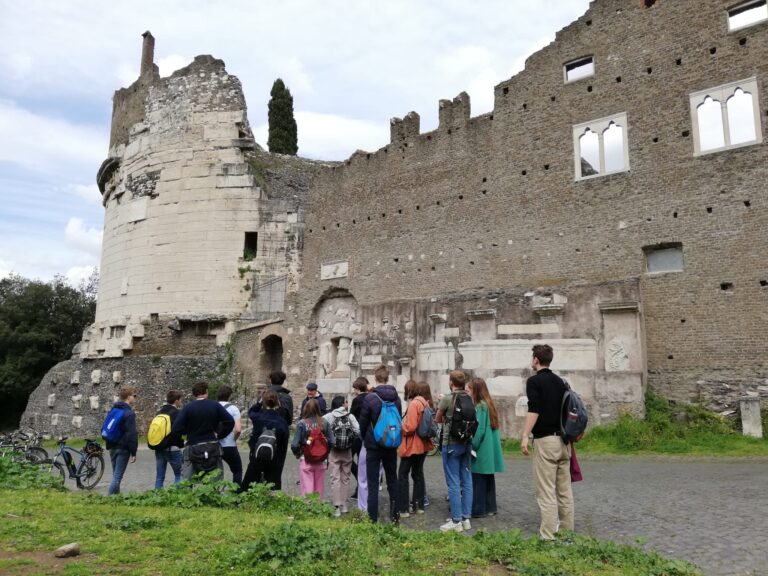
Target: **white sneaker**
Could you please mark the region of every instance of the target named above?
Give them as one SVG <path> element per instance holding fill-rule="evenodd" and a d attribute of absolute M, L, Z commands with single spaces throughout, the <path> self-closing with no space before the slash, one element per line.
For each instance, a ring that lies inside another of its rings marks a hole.
<path fill-rule="evenodd" d="M 471 526 L 470 519 L 466 518 L 468 519 L 463 519 L 461 523 L 463 528 L 463 530 L 467 531 L 471 529 Z"/>
<path fill-rule="evenodd" d="M 406 518 L 410 517 L 410 513 L 408 512 L 400 512 L 399 514 L 400 518 Z"/>
<path fill-rule="evenodd" d="M 454 522 L 450 518 L 446 523 L 440 526 L 440 531 L 445 532 L 451 531 L 460 532 L 464 531 L 463 522 Z"/>
<path fill-rule="evenodd" d="M 345 504 L 341 506 L 341 514 L 346 514 L 349 512 L 348 508 L 349 507 Z"/>
<path fill-rule="evenodd" d="M 342 512 L 340 508 L 341 507 L 336 507 L 333 516 L 337 518 L 340 517 L 341 517 Z"/>

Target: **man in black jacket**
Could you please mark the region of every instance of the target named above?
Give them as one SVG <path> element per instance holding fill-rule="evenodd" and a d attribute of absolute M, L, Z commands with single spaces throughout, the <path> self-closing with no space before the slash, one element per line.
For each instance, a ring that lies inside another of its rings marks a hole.
<path fill-rule="evenodd" d="M 390 518 L 393 523 L 399 523 L 399 514 L 396 501 L 398 493 L 397 464 L 398 447 L 388 448 L 380 446 L 374 437 L 373 432 L 385 401 L 394 403 L 396 407 L 398 416 L 402 414 L 401 402 L 397 391 L 393 386 L 388 384 L 389 372 L 386 366 L 381 365 L 373 372 L 377 384 L 373 391 L 367 394 L 363 400 L 360 419 L 360 432 L 365 450 L 365 465 L 367 484 L 367 512 L 372 522 L 377 522 L 378 518 L 379 472 L 380 466 L 383 466 L 390 500 Z"/>
<path fill-rule="evenodd" d="M 267 389 L 275 391 L 278 396 L 279 404 L 277 411 L 286 421 L 287 425 L 290 426 L 293 420 L 293 401 L 291 395 L 290 390 L 283 386 L 286 379 L 286 375 L 282 370 L 277 370 L 269 373 L 270 385 Z M 252 406 L 249 411 L 259 412 L 262 408 L 261 398 L 257 403 Z"/>
<path fill-rule="evenodd" d="M 223 478 L 223 470 L 221 454 L 221 447 L 217 438 L 226 436 L 234 429 L 234 419 L 220 403 L 208 399 L 208 385 L 204 382 L 197 382 L 191 390 L 195 400 L 184 407 L 177 417 L 172 429 L 172 433 L 187 437 L 183 453 L 182 477 L 188 481 L 198 472 L 209 472 L 218 469 Z"/>
<path fill-rule="evenodd" d="M 563 441 L 561 435 L 561 420 L 562 400 L 567 388 L 563 380 L 549 369 L 553 356 L 553 349 L 547 344 L 535 344 L 533 348 L 532 367 L 537 373 L 528 379 L 526 385 L 526 393 L 528 400 L 528 410 L 520 449 L 524 455 L 528 455 L 529 436 L 533 435 L 534 442 L 533 473 L 537 503 L 541 513 L 540 536 L 544 539 L 553 539 L 559 528 L 574 530 L 574 508 L 570 474 L 570 456 L 568 447 Z"/>
<path fill-rule="evenodd" d="M 167 467 L 169 464 L 174 472 L 174 483 L 181 482 L 183 440 L 180 435 L 171 432 L 164 442 L 164 448 L 155 450 L 156 470 L 155 489 L 162 488 L 164 483 Z M 167 403 L 161 407 L 157 414 L 166 414 L 169 416 L 172 428 L 180 411 L 182 394 L 180 390 L 170 390 L 166 397 Z"/>

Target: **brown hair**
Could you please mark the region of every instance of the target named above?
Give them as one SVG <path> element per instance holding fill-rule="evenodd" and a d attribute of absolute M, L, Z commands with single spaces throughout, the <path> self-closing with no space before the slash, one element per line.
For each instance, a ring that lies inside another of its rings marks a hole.
<path fill-rule="evenodd" d="M 466 381 L 466 374 L 462 371 L 458 370 L 454 370 L 449 373 L 449 380 L 455 387 L 460 389 L 464 389 Z"/>
<path fill-rule="evenodd" d="M 315 423 L 319 425 L 322 416 L 318 401 L 314 398 L 310 398 L 306 403 L 302 414 L 302 418 L 307 420 L 314 419 Z"/>
<path fill-rule="evenodd" d="M 125 386 L 120 389 L 119 393 L 119 397 L 121 401 L 125 401 L 130 396 L 137 396 L 137 391 L 136 387 L 130 386 Z"/>
<path fill-rule="evenodd" d="M 546 344 L 535 344 L 532 349 L 533 353 L 533 357 L 537 358 L 541 366 L 548 367 L 551 363 L 553 359 L 553 351 L 552 347 Z"/>
<path fill-rule="evenodd" d="M 181 391 L 177 390 L 169 390 L 166 397 L 167 404 L 174 404 L 177 400 L 181 399 L 183 395 Z"/>
<path fill-rule="evenodd" d="M 433 403 L 431 392 L 431 387 L 426 381 L 422 381 L 417 384 L 417 395 L 425 399 L 430 408 L 434 408 Z"/>
<path fill-rule="evenodd" d="M 476 406 L 480 401 L 484 401 L 488 407 L 490 419 L 491 427 L 494 431 L 499 428 L 499 417 L 497 409 L 488 389 L 487 385 L 484 379 L 480 378 L 474 378 L 469 382 L 472 389 L 471 397 Z"/>
<path fill-rule="evenodd" d="M 383 364 L 381 364 L 375 369 L 374 374 L 375 379 L 377 383 L 387 383 L 389 376 L 389 371 L 387 367 Z"/>
<path fill-rule="evenodd" d="M 367 392 L 369 383 L 366 377 L 360 376 L 355 380 L 353 384 L 353 388 L 361 392 Z"/>
<path fill-rule="evenodd" d="M 276 409 L 279 405 L 279 401 L 278 394 L 273 390 L 266 390 L 263 394 L 261 398 L 261 403 L 264 408 L 271 409 Z"/>
<path fill-rule="evenodd" d="M 227 384 L 220 386 L 217 392 L 217 400 L 222 401 L 228 401 L 231 396 L 233 391 L 231 387 Z"/>
<path fill-rule="evenodd" d="M 415 380 L 409 379 L 404 386 L 404 396 L 405 400 L 409 400 L 416 397 L 418 395 L 417 390 L 418 385 Z"/>
<path fill-rule="evenodd" d="M 192 395 L 195 397 L 202 396 L 208 392 L 208 384 L 205 382 L 198 382 L 193 385 L 192 390 Z"/>

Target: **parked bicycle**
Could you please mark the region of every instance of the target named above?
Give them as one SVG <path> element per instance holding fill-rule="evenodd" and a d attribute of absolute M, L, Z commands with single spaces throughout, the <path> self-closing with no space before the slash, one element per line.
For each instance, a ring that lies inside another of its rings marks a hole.
<path fill-rule="evenodd" d="M 47 460 L 49 456 L 46 450 L 41 446 L 42 436 L 34 431 L 28 431 L 18 430 L 0 436 L 0 457 L 10 456 L 14 461 L 25 461 L 33 463 L 39 463 Z"/>
<path fill-rule="evenodd" d="M 83 450 L 79 450 L 66 444 L 67 437 L 60 437 L 57 444 L 57 450 L 50 464 L 50 472 L 60 478 L 63 485 L 67 477 L 75 480 L 78 488 L 83 489 L 91 489 L 95 487 L 102 477 L 104 470 L 103 448 L 98 442 L 86 439 Z"/>

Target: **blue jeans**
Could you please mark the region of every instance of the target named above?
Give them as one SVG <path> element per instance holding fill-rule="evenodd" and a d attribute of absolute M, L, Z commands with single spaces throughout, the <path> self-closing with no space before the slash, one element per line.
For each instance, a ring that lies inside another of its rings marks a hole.
<path fill-rule="evenodd" d="M 465 444 L 449 444 L 442 447 L 443 467 L 447 485 L 452 520 L 456 522 L 470 518 L 472 513 L 473 493 L 472 475 L 470 470 L 471 454 L 470 446 Z"/>
<path fill-rule="evenodd" d="M 162 488 L 164 484 L 167 467 L 169 463 L 174 474 L 174 483 L 179 483 L 181 480 L 182 454 L 182 450 L 155 450 L 156 470 L 155 489 Z"/>
<path fill-rule="evenodd" d="M 130 456 L 129 450 L 122 448 L 113 448 L 109 450 L 112 469 L 112 478 L 108 488 L 108 495 L 119 494 L 120 492 L 120 484 L 128 464 Z"/>

